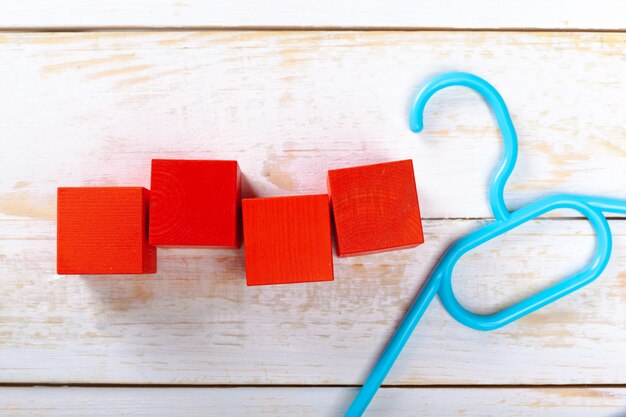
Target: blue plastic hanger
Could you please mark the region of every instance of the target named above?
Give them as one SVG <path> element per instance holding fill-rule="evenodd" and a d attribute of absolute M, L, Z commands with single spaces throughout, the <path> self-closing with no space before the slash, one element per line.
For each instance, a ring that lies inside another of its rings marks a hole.
<path fill-rule="evenodd" d="M 505 185 L 515 165 L 518 151 L 517 136 L 505 103 L 496 89 L 483 79 L 469 73 L 453 72 L 442 74 L 432 79 L 418 94 L 413 104 L 410 115 L 410 129 L 418 134 L 423 128 L 423 114 L 426 103 L 439 90 L 452 86 L 463 86 L 471 88 L 482 95 L 494 113 L 504 140 L 504 155 L 489 184 L 489 199 L 495 220 L 489 224 L 456 241 L 447 251 L 436 266 L 393 336 L 345 415 L 347 417 L 357 417 L 363 414 L 433 298 L 438 294 L 443 305 L 452 317 L 466 326 L 483 331 L 497 329 L 523 317 L 590 283 L 602 273 L 610 258 L 612 247 L 612 237 L 607 220 L 603 212 L 626 214 L 626 201 L 608 198 L 565 194 L 558 194 L 543 198 L 512 212 L 507 209 L 503 196 Z M 550 211 L 563 208 L 577 210 L 590 221 L 597 235 L 597 246 L 593 258 L 582 270 L 542 291 L 494 314 L 482 315 L 468 311 L 457 301 L 452 288 L 451 279 L 454 266 L 463 255 L 482 244 Z"/>

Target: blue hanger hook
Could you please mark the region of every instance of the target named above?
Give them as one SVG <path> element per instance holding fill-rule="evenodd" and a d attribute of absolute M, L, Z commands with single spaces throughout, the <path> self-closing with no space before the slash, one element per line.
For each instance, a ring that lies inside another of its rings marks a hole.
<path fill-rule="evenodd" d="M 486 99 L 494 113 L 504 140 L 504 152 L 501 162 L 492 178 L 489 188 L 490 202 L 495 220 L 455 242 L 446 252 L 438 263 L 409 309 L 347 412 L 345 417 L 358 417 L 363 414 L 432 300 L 437 295 L 450 315 L 464 325 L 479 330 L 494 330 L 521 318 L 592 282 L 603 272 L 609 260 L 612 248 L 612 237 L 607 220 L 603 212 L 626 214 L 626 201 L 602 197 L 558 194 L 539 199 L 513 212 L 507 210 L 503 195 L 506 182 L 514 167 L 517 156 L 517 138 L 513 124 L 503 99 L 493 86 L 475 75 L 459 72 L 440 74 L 430 81 L 420 92 L 414 102 L 410 115 L 410 127 L 415 132 L 422 131 L 424 108 L 429 99 L 439 90 L 452 86 L 465 86 L 477 91 Z M 581 270 L 546 289 L 496 313 L 483 315 L 466 310 L 456 299 L 452 286 L 452 274 L 457 261 L 469 251 L 517 227 L 550 211 L 563 208 L 576 210 L 589 220 L 597 236 L 596 251 L 590 262 Z"/>
<path fill-rule="evenodd" d="M 423 117 L 425 107 L 430 98 L 439 91 L 445 88 L 455 86 L 462 86 L 470 88 L 482 95 L 493 111 L 504 141 L 504 152 L 501 161 L 490 182 L 489 195 L 490 204 L 495 218 L 499 220 L 506 220 L 510 214 L 504 201 L 504 189 L 507 181 L 512 172 L 516 162 L 518 150 L 517 135 L 506 105 L 503 99 L 496 89 L 486 81 L 475 75 L 462 72 L 450 72 L 436 76 L 418 93 L 410 112 L 410 127 L 413 132 L 418 133 L 424 128 Z"/>

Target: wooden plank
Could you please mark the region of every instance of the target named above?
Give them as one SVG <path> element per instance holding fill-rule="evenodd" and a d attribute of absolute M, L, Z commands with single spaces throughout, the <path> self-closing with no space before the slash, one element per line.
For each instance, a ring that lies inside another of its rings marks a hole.
<path fill-rule="evenodd" d="M 90 415 L 107 416 L 131 415 L 136 416 L 204 416 L 299 416 L 303 417 L 326 416 L 341 416 L 356 393 L 355 388 L 178 388 L 168 389 L 146 388 L 4 388 L 0 389 L 0 414 L 16 417 L 37 415 L 43 417 L 61 416 L 65 417 Z M 400 416 L 404 417 L 432 415 L 441 416 L 487 417 L 506 416 L 531 417 L 622 416 L 626 411 L 626 388 L 551 388 L 529 389 L 432 389 L 381 389 L 368 411 L 366 416 Z"/>
<path fill-rule="evenodd" d="M 416 249 L 359 257 L 335 259 L 335 282 L 262 287 L 245 287 L 243 250 L 160 249 L 158 274 L 147 276 L 57 276 L 54 272 L 55 248 L 54 221 L 0 221 L 0 382 L 22 383 L 307 384 L 360 384 L 439 256 L 454 239 L 481 225 L 482 221 L 434 220 L 424 221 L 425 243 Z M 602 277 L 584 289 L 509 326 L 493 332 L 478 332 L 453 321 L 436 299 L 389 375 L 386 384 L 625 384 L 626 273 L 626 221 L 613 220 L 615 255 Z M 594 245 L 590 227 L 585 221 L 556 219 L 532 222 L 462 258 L 455 271 L 455 290 L 460 301 L 475 311 L 487 313 L 520 299 L 576 270 L 587 260 Z"/>
<path fill-rule="evenodd" d="M 418 86 L 437 72 L 462 69 L 482 75 L 500 89 L 510 107 L 520 138 L 520 158 L 505 195 L 512 208 L 557 190 L 625 197 L 626 155 L 624 122 L 626 114 L 625 34 L 438 32 L 110 32 L 102 33 L 0 33 L 1 114 L 0 173 L 0 218 L 55 218 L 55 188 L 60 185 L 149 185 L 150 158 L 238 159 L 246 180 L 244 195 L 324 194 L 328 169 L 413 157 L 422 212 L 425 218 L 488 217 L 486 184 L 503 146 L 484 103 L 468 90 L 444 91 L 427 107 L 425 134 L 415 135 L 408 130 L 408 106 Z"/>
<path fill-rule="evenodd" d="M 462 68 L 485 75 L 504 93 L 520 130 L 521 160 L 507 193 L 515 207 L 556 189 L 624 196 L 624 89 L 623 54 L 626 34 L 266 32 L 6 34 L 0 35 L 1 113 L 0 198 L 0 380 L 6 382 L 281 384 L 359 384 L 437 258 L 452 240 L 479 225 L 480 221 L 425 221 L 426 244 L 412 251 L 336 260 L 336 282 L 269 288 L 245 288 L 242 251 L 160 250 L 159 273 L 154 277 L 61 277 L 54 275 L 55 192 L 58 185 L 149 185 L 150 157 L 238 159 L 247 178 L 245 193 L 266 196 L 325 192 L 326 169 L 413 157 L 425 217 L 487 217 L 485 184 L 501 145 L 484 105 L 467 92 L 442 93 L 430 106 L 426 134 L 414 136 L 405 125 L 408 102 L 420 82 L 436 71 Z M 616 257 L 603 277 L 587 289 L 510 327 L 486 335 L 457 325 L 435 302 L 389 378 L 389 384 L 556 383 L 624 383 L 625 310 L 626 222 L 614 221 Z M 574 220 L 538 221 L 502 239 L 503 247 L 491 246 L 472 255 L 457 268 L 461 300 L 478 311 L 502 306 L 546 284 L 542 273 L 554 280 L 586 258 L 592 243 L 586 223 Z"/>
<path fill-rule="evenodd" d="M 360 27 L 377 28 L 381 27 L 408 28 L 497 28 L 590 29 L 625 29 L 626 6 L 618 0 L 601 0 L 594 2 L 579 0 L 558 0 L 547 3 L 540 0 L 528 0 L 522 3 L 513 1 L 475 0 L 471 1 L 455 0 L 446 1 L 428 0 L 417 2 L 409 0 L 390 0 L 385 2 L 345 0 L 307 0 L 301 1 L 273 0 L 264 2 L 262 7 L 253 0 L 237 0 L 225 2 L 210 2 L 199 0 L 163 0 L 147 1 L 98 0 L 86 2 L 31 0 L 4 0 L 0 8 L 0 26 L 6 28 L 60 28 L 173 27 L 179 28 L 192 27 L 314 27 L 327 28 L 331 27 L 348 28 Z"/>

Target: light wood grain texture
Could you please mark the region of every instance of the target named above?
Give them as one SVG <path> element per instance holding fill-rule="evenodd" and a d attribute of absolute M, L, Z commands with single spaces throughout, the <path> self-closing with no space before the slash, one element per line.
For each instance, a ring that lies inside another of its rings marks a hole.
<path fill-rule="evenodd" d="M 430 219 L 491 217 L 486 204 L 486 185 L 502 146 L 488 111 L 475 94 L 462 90 L 442 92 L 427 108 L 425 133 L 410 134 L 406 115 L 414 92 L 429 76 L 444 70 L 465 70 L 483 75 L 504 94 L 520 135 L 520 160 L 506 193 L 512 209 L 554 191 L 586 192 L 625 198 L 625 35 L 617 33 L 357 32 L 218 32 L 0 33 L 0 294 L 0 382 L 223 384 L 360 384 L 442 251 L 456 238 L 483 224 L 484 220 L 425 220 L 425 244 L 413 250 L 336 260 L 335 282 L 252 288 L 245 287 L 243 251 L 166 249 L 159 252 L 159 273 L 150 277 L 64 277 L 55 275 L 55 190 L 58 185 L 149 185 L 150 158 L 239 159 L 245 178 L 243 196 L 323 193 L 328 169 L 412 157 L 423 216 Z M 626 222 L 614 219 L 615 255 L 604 275 L 583 290 L 508 327 L 487 334 L 468 329 L 453 321 L 435 300 L 385 383 L 403 385 L 438 384 L 625 384 L 626 369 Z M 532 222 L 471 254 L 454 270 L 459 300 L 477 312 L 491 311 L 526 296 L 581 266 L 593 248 L 591 230 L 585 221 L 554 219 Z M 385 390 L 373 406 L 381 415 L 446 414 L 503 415 L 500 406 L 520 415 L 588 415 L 588 410 L 619 414 L 624 403 L 622 390 L 594 389 L 576 391 L 458 390 Z M 161 410 L 206 416 L 205 401 L 218 404 L 215 415 L 250 400 L 248 413 L 278 415 L 286 404 L 292 414 L 327 415 L 319 404 L 346 405 L 355 390 L 305 388 L 295 396 L 291 390 L 251 391 L 195 391 L 200 409 L 185 409 L 175 389 L 152 391 L 100 389 L 76 396 L 74 391 L 41 391 L 41 409 L 24 413 L 46 415 L 65 399 L 87 399 L 76 407 L 92 410 L 100 396 L 125 394 L 123 399 L 98 402 L 141 414 L 141 403 L 154 414 Z M 13 414 L 35 403 L 31 389 L 16 389 L 2 399 Z M 574 7 L 559 9 L 558 15 L 594 16 Z M 533 12 L 535 27 L 556 14 Z M 616 21 L 620 14 L 609 9 L 601 18 Z M 68 26 L 78 19 L 58 8 Z M 93 24 L 88 14 L 78 13 L 83 25 Z M 95 5 L 92 10 L 102 18 L 107 14 Z M 5 12 L 0 19 L 17 21 Z"/>
<path fill-rule="evenodd" d="M 3 221 L 0 251 L 0 374 L 3 382 L 107 383 L 266 384 L 360 384 L 442 251 L 456 238 L 479 226 L 480 221 L 428 221 L 424 225 L 426 243 L 415 249 L 360 257 L 335 259 L 335 282 L 247 288 L 245 284 L 243 252 L 230 250 L 171 249 L 159 251 L 158 274 L 147 276 L 58 276 L 54 274 L 54 222 L 42 221 Z M 626 273 L 626 221 L 614 220 L 611 225 L 615 234 L 615 256 L 601 278 L 578 292 L 507 327 L 486 333 L 464 327 L 449 317 L 436 299 L 385 382 L 390 384 L 566 384 L 624 383 L 626 372 Z M 458 300 L 477 312 L 488 312 L 524 297 L 578 269 L 589 257 L 594 245 L 589 224 L 579 220 L 544 220 L 525 225 L 469 254 L 456 268 L 454 282 Z"/>
<path fill-rule="evenodd" d="M 23 416 L 62 417 L 91 415 L 104 416 L 199 416 L 208 417 L 212 416 L 323 417 L 342 416 L 356 390 L 352 388 L 235 388 L 231 389 L 175 388 L 171 389 L 93 388 L 2 388 L 0 392 L 0 414 L 15 417 Z M 626 388 L 541 388 L 536 390 L 526 389 L 382 389 L 374 400 L 366 415 L 370 417 L 412 417 L 433 416 L 496 417 L 506 416 L 527 417 L 618 417 L 626 415 Z"/>
<path fill-rule="evenodd" d="M 413 1 L 409 0 L 367 1 L 345 0 L 274 0 L 259 2 L 252 0 L 213 1 L 195 0 L 143 0 L 139 1 L 107 0 L 74 1 L 64 0 L 51 2 L 44 0 L 3 0 L 0 6 L 0 26 L 6 28 L 86 28 L 139 27 L 223 27 L 336 27 L 457 28 L 539 28 L 570 29 L 624 29 L 625 25 L 626 5 L 618 0 L 601 0 L 593 2 L 581 0 L 559 0 L 547 2 L 539 0 L 516 1 L 476 0 L 467 1 L 459 0 L 438 1 L 434 0 Z"/>
<path fill-rule="evenodd" d="M 508 103 L 520 137 L 520 158 L 506 191 L 506 201 L 514 208 L 554 191 L 590 193 L 626 198 L 626 141 L 625 70 L 626 34 L 513 33 L 290 32 L 230 32 L 134 33 L 60 33 L 0 34 L 0 106 L 2 138 L 0 145 L 0 218 L 54 218 L 54 190 L 57 185 L 149 185 L 150 158 L 237 159 L 247 180 L 243 192 L 265 196 L 326 193 L 326 170 L 383 161 L 413 158 L 423 217 L 488 217 L 486 184 L 503 146 L 486 105 L 472 92 L 460 89 L 440 93 L 426 109 L 426 132 L 417 136 L 408 129 L 408 108 L 417 88 L 433 74 L 447 70 L 466 70 L 484 76 L 500 90 Z"/>

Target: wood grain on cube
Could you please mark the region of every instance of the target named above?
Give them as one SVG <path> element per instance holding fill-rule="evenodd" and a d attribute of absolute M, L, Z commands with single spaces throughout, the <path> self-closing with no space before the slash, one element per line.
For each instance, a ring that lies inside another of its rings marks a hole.
<path fill-rule="evenodd" d="M 339 256 L 361 255 L 414 247 L 424 242 L 420 213 L 413 169 L 412 160 L 395 161 L 364 166 L 330 170 L 328 174 L 328 185 L 331 202 L 337 242 L 337 251 Z"/>
<path fill-rule="evenodd" d="M 156 272 L 156 249 L 148 244 L 147 227 L 149 191 L 140 187 L 75 187 L 75 188 L 58 188 L 57 251 L 57 274 L 143 274 Z"/>
<path fill-rule="evenodd" d="M 333 266 L 329 202 L 327 195 L 310 195 L 267 198 L 243 199 L 243 220 L 246 278 L 248 285 L 259 285 L 333 280 Z"/>
<path fill-rule="evenodd" d="M 230 248 L 238 248 L 240 244 L 240 221 L 241 175 L 237 161 L 199 160 L 167 160 L 157 159 L 152 161 L 150 221 L 149 234 L 150 243 L 157 246 L 204 246 Z"/>

